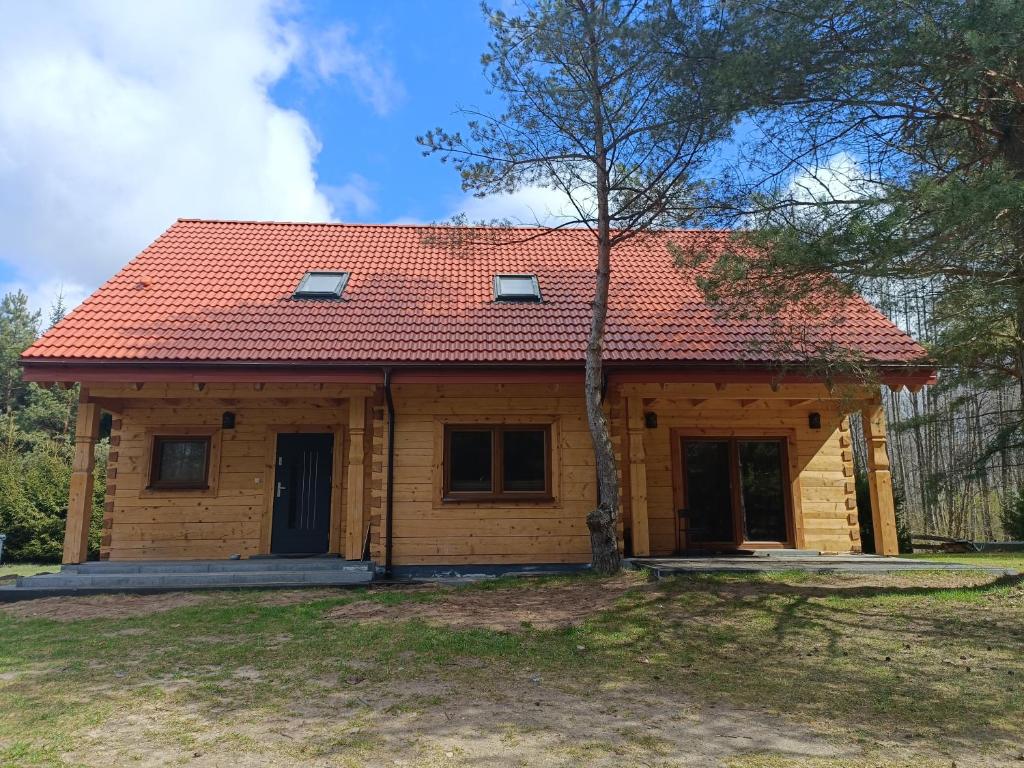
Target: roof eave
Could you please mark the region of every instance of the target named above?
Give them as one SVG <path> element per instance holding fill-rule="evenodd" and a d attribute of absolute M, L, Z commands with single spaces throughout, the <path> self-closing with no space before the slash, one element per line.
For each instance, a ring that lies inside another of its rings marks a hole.
<path fill-rule="evenodd" d="M 392 369 L 394 383 L 438 383 L 458 381 L 480 383 L 582 381 L 584 367 L 581 361 L 425 363 L 421 361 L 340 362 L 327 364 L 315 361 L 159 361 L 22 358 L 24 380 L 38 383 L 153 382 L 251 382 L 384 384 L 384 369 Z M 783 369 L 776 363 L 677 361 L 607 361 L 604 368 L 611 383 L 820 383 L 826 378 L 791 365 Z M 904 386 L 913 387 L 936 383 L 936 367 L 928 361 L 915 361 L 904 363 L 881 363 L 875 369 L 879 383 L 895 388 Z M 853 380 L 851 376 L 839 376 L 836 383 Z"/>

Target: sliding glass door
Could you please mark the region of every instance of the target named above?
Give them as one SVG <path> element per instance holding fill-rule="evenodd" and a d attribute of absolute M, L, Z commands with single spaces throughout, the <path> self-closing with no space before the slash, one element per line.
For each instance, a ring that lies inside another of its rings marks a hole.
<path fill-rule="evenodd" d="M 682 437 L 680 450 L 684 505 L 679 514 L 684 521 L 685 547 L 726 548 L 760 544 L 779 546 L 789 544 L 788 505 L 786 467 L 786 443 L 784 439 Z"/>

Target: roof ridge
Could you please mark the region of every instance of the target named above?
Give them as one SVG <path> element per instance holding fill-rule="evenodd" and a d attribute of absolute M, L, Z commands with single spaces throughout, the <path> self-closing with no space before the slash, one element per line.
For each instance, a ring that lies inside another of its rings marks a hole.
<path fill-rule="evenodd" d="M 336 227 L 394 229 L 404 228 L 411 229 L 439 228 L 451 226 L 441 222 L 429 223 L 393 223 L 371 222 L 331 222 L 243 219 L 231 219 L 188 217 L 180 217 L 175 221 L 183 223 L 256 225 Z M 465 226 L 466 229 L 503 229 L 545 231 L 572 231 L 577 227 L 548 227 L 524 225 L 497 226 L 469 224 Z M 709 233 L 731 233 L 739 230 L 727 228 L 673 228 L 659 231 L 666 232 Z"/>

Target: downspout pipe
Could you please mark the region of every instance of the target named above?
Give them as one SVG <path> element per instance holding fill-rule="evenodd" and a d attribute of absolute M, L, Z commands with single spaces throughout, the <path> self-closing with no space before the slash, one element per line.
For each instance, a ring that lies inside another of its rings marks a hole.
<path fill-rule="evenodd" d="M 386 403 L 388 425 L 387 430 L 387 461 L 386 484 L 385 515 L 385 578 L 390 579 L 392 575 L 393 532 L 393 509 L 395 412 L 391 386 L 391 368 L 384 368 L 384 391 Z"/>

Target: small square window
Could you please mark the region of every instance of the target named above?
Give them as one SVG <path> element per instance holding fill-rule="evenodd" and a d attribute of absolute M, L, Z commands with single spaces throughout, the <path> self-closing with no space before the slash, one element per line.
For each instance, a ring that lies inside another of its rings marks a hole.
<path fill-rule="evenodd" d="M 541 301 L 539 282 L 536 276 L 531 274 L 501 274 L 494 277 L 494 296 L 496 301 L 521 302 L 537 302 Z"/>
<path fill-rule="evenodd" d="M 152 462 L 150 480 L 150 488 L 183 489 L 207 489 L 211 441 L 210 437 L 186 437 L 158 436 L 153 438 Z"/>
<path fill-rule="evenodd" d="M 340 298 L 349 278 L 349 272 L 307 272 L 300 282 L 293 295 L 295 298 L 334 299 Z"/>

